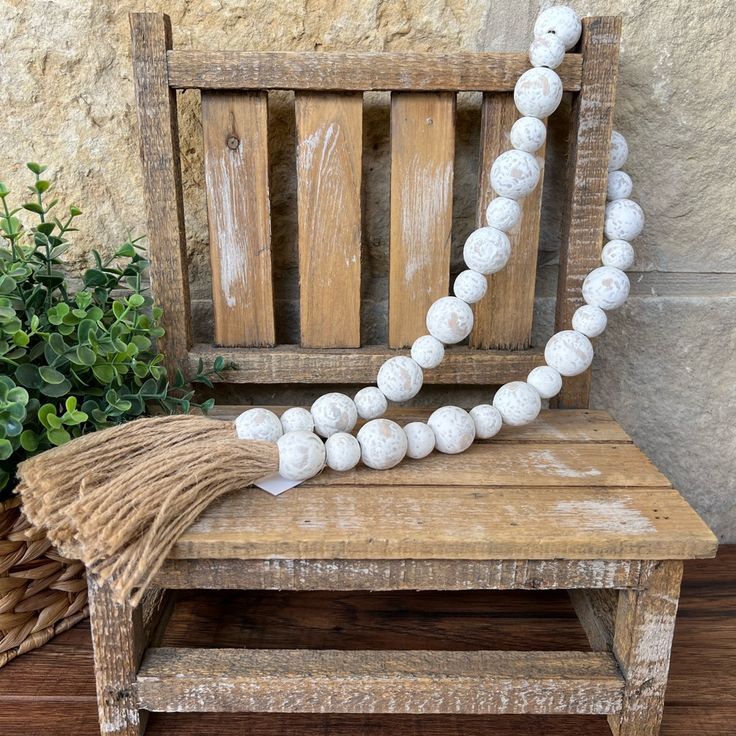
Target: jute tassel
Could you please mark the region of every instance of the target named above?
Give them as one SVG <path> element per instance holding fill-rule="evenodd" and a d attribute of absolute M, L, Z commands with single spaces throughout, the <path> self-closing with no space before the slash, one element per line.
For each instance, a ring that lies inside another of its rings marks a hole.
<path fill-rule="evenodd" d="M 278 449 L 274 443 L 237 440 L 232 423 L 219 421 L 188 417 L 179 427 L 188 439 L 157 436 L 144 451 L 139 451 L 135 461 L 121 457 L 119 466 L 108 456 L 109 467 L 95 468 L 90 462 L 88 445 L 80 452 L 86 473 L 73 472 L 77 484 L 64 510 L 57 501 L 38 501 L 39 492 L 33 481 L 38 480 L 38 465 L 47 463 L 43 454 L 25 462 L 19 467 L 20 492 L 35 508 L 31 524 L 45 530 L 51 539 L 63 539 L 63 552 L 80 559 L 104 581 L 109 581 L 114 595 L 120 600 L 129 600 L 135 605 L 180 535 L 215 499 L 229 492 L 244 489 L 257 480 L 278 470 Z M 123 432 L 111 444 L 124 446 L 128 439 Z M 69 448 L 84 441 L 80 438 L 64 446 Z M 46 476 L 43 483 L 49 488 L 54 486 Z M 132 431 L 142 420 L 127 425 Z M 66 495 L 73 484 L 64 483 Z M 48 496 L 52 491 L 47 490 L 39 495 Z"/>

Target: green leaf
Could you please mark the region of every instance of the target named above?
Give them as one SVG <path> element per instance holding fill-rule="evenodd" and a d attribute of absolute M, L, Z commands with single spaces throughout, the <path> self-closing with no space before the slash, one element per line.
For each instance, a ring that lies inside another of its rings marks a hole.
<path fill-rule="evenodd" d="M 45 171 L 47 167 L 34 162 L 28 162 L 26 165 L 29 170 L 35 174 L 39 175 Z"/>
<path fill-rule="evenodd" d="M 68 379 L 64 379 L 62 383 L 56 384 L 45 384 L 39 391 L 44 395 L 53 398 L 58 398 L 67 394 L 71 391 L 72 387 L 71 383 Z"/>
<path fill-rule="evenodd" d="M 69 211 L 71 216 L 74 217 L 78 216 L 82 214 L 82 211 L 78 208 L 74 206 L 71 206 Z"/>
<path fill-rule="evenodd" d="M 60 384 L 66 380 L 66 377 L 59 371 L 49 366 L 43 366 L 38 369 L 42 379 L 48 384 L 56 385 Z"/>
<path fill-rule="evenodd" d="M 77 348 L 74 354 L 73 362 L 78 365 L 88 366 L 94 366 L 96 359 L 96 353 L 90 348 L 82 345 Z"/>
<path fill-rule="evenodd" d="M 10 190 L 8 188 L 3 182 L 0 182 L 0 198 L 4 198 L 8 195 Z"/>
<path fill-rule="evenodd" d="M 98 287 L 106 285 L 108 281 L 108 277 L 101 269 L 89 269 L 84 273 L 83 280 L 86 287 Z"/>
<path fill-rule="evenodd" d="M 127 258 L 131 258 L 136 255 L 136 251 L 134 246 L 131 242 L 127 242 L 118 249 L 115 254 L 116 257 Z"/>
<path fill-rule="evenodd" d="M 48 180 L 38 180 L 34 185 L 35 190 L 40 193 L 44 193 L 50 188 L 51 184 Z"/>
<path fill-rule="evenodd" d="M 23 449 L 30 453 L 34 453 L 38 449 L 40 442 L 39 436 L 32 430 L 24 430 L 20 436 L 20 444 Z"/>
<path fill-rule="evenodd" d="M 39 420 L 44 427 L 48 429 L 54 428 L 49 419 L 50 416 L 56 416 L 56 409 L 54 405 L 49 403 L 47 403 L 39 407 L 37 415 Z"/>
<path fill-rule="evenodd" d="M 132 307 L 136 309 L 142 307 L 145 303 L 145 299 L 143 295 L 139 294 L 132 294 L 128 299 L 128 304 Z"/>
<path fill-rule="evenodd" d="M 53 445 L 58 446 L 63 444 L 67 442 L 72 438 L 68 431 L 62 428 L 49 430 L 47 434 L 49 440 Z"/>
<path fill-rule="evenodd" d="M 3 420 L 2 424 L 6 436 L 11 438 L 19 436 L 23 430 L 22 422 L 12 417 L 8 417 Z"/>
<path fill-rule="evenodd" d="M 29 399 L 29 394 L 24 388 L 20 387 L 16 387 L 7 392 L 7 400 L 24 406 L 28 403 Z"/>
<path fill-rule="evenodd" d="M 111 365 L 103 364 L 95 365 L 92 369 L 95 376 L 99 382 L 106 385 L 112 383 L 115 379 L 116 373 L 114 369 Z"/>
<path fill-rule="evenodd" d="M 114 301 L 112 305 L 112 310 L 115 317 L 119 320 L 123 317 L 126 310 L 126 306 L 120 301 Z"/>
<path fill-rule="evenodd" d="M 45 213 L 43 208 L 38 204 L 33 202 L 29 202 L 22 205 L 23 209 L 32 212 L 36 214 L 42 215 Z"/>
<path fill-rule="evenodd" d="M 214 361 L 213 367 L 215 372 L 219 373 L 223 371 L 225 364 L 225 359 L 221 356 L 217 356 Z"/>
<path fill-rule="evenodd" d="M 13 447 L 10 441 L 6 439 L 0 439 L 0 460 L 7 460 L 11 456 L 13 451 Z"/>
<path fill-rule="evenodd" d="M 76 410 L 77 404 L 78 402 L 76 396 L 69 396 L 65 402 L 65 407 L 68 412 L 72 412 Z"/>
<path fill-rule="evenodd" d="M 215 404 L 215 399 L 211 398 L 205 401 L 201 404 L 200 409 L 204 415 L 206 414 L 214 408 Z"/>
<path fill-rule="evenodd" d="M 30 337 L 24 332 L 19 330 L 13 334 L 13 341 L 17 346 L 22 347 L 26 347 L 30 341 Z"/>
<path fill-rule="evenodd" d="M 23 386 L 30 389 L 39 389 L 43 384 L 43 380 L 40 375 L 38 367 L 30 363 L 26 363 L 19 366 L 15 372 L 15 376 L 18 382 Z"/>
<path fill-rule="evenodd" d="M 16 281 L 11 277 L 7 275 L 2 275 L 0 278 L 0 294 L 4 295 L 13 293 L 17 287 Z"/>

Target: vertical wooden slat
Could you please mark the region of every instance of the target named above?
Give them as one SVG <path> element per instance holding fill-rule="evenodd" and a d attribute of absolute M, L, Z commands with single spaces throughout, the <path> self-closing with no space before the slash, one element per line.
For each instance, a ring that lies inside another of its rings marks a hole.
<path fill-rule="evenodd" d="M 391 200 L 389 308 L 389 346 L 397 348 L 408 346 L 419 336 L 426 333 L 425 321 L 427 310 L 435 300 L 448 294 L 452 219 L 453 174 L 455 139 L 455 93 L 392 93 L 391 102 Z"/>
<path fill-rule="evenodd" d="M 202 91 L 202 114 L 205 174 L 210 241 L 215 344 L 227 346 L 260 346 L 273 345 L 275 341 L 271 265 L 267 135 L 267 93 L 260 92 L 223 93 Z"/>
<path fill-rule="evenodd" d="M 600 263 L 607 181 L 607 170 L 618 69 L 621 27 L 621 17 L 596 17 L 583 19 L 582 53 L 583 57 L 581 89 L 574 102 L 571 126 L 568 166 L 568 198 L 562 228 L 555 326 L 556 330 L 570 329 L 573 312 L 583 303 L 581 289 L 585 276 Z M 583 408 L 589 404 L 590 370 L 576 377 L 565 379 L 562 391 L 554 404 L 561 408 Z"/>
<path fill-rule="evenodd" d="M 324 93 L 297 93 L 295 101 L 297 138 L 298 218 L 300 285 L 301 340 L 303 347 L 360 347 L 361 203 L 362 127 L 362 94 Z"/>
<path fill-rule="evenodd" d="M 527 349 L 531 341 L 543 178 L 538 186 L 522 203 L 522 218 L 516 229 L 508 234 L 511 241 L 512 249 L 509 261 L 503 270 L 489 277 L 489 286 L 486 296 L 474 306 L 475 322 L 470 338 L 470 346 L 483 349 Z M 485 225 L 485 210 L 495 195 L 490 185 L 490 170 L 496 157 L 512 147 L 509 140 L 510 128 L 519 116 L 513 101 L 513 95 L 508 93 L 486 93 L 483 98 L 482 111 L 477 220 L 478 228 Z M 543 146 L 535 155 L 543 171 L 545 150 Z"/>
<path fill-rule="evenodd" d="M 163 310 L 162 323 L 167 333 L 159 340 L 158 347 L 165 354 L 170 371 L 180 368 L 186 371 L 188 351 L 191 345 L 190 307 L 178 137 L 176 94 L 168 85 L 167 50 L 172 48 L 170 20 L 167 15 L 152 13 L 130 13 L 133 73 L 138 117 L 150 261 L 150 273 L 153 295 Z"/>

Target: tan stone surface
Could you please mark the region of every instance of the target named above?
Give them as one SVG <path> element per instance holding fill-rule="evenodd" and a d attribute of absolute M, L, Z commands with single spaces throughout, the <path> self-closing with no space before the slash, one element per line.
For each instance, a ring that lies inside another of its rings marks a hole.
<path fill-rule="evenodd" d="M 732 469 L 736 456 L 733 425 L 736 387 L 733 375 L 736 250 L 733 209 L 736 198 L 736 105 L 736 7 L 731 0 L 599 0 L 573 3 L 581 13 L 624 14 L 624 42 L 616 126 L 627 136 L 633 155 L 629 169 L 648 216 L 647 230 L 637 244 L 635 298 L 611 323 L 596 361 L 595 404 L 612 407 L 622 422 L 727 541 L 736 541 L 736 517 Z M 110 248 L 128 235 L 145 232 L 130 66 L 127 13 L 130 9 L 168 12 L 172 17 L 175 44 L 180 47 L 287 50 L 380 49 L 446 50 L 463 49 L 524 50 L 539 3 L 526 0 L 219 0 L 146 0 L 136 3 L 82 0 L 0 0 L 0 86 L 2 163 L 0 177 L 16 190 L 27 185 L 22 162 L 35 159 L 51 165 L 59 191 L 87 212 L 70 259 L 77 265 L 92 245 Z M 384 340 L 388 222 L 388 117 L 382 95 L 373 95 L 366 114 L 366 149 L 374 157 L 366 169 L 365 252 L 368 270 L 364 341 Z M 282 339 L 292 337 L 298 281 L 295 266 L 294 134 L 290 96 L 283 94 L 272 102 L 271 134 L 275 264 L 281 315 L 277 328 Z M 180 104 L 188 235 L 194 297 L 207 300 L 209 285 L 198 95 L 187 91 Z M 459 263 L 459 246 L 472 227 L 478 130 L 477 99 L 468 94 L 459 106 L 455 209 L 455 265 Z M 554 186 L 560 143 L 553 140 L 543 225 L 542 262 L 549 264 L 539 286 L 544 297 L 553 281 L 558 221 Z M 549 303 L 540 301 L 537 334 L 549 331 Z"/>

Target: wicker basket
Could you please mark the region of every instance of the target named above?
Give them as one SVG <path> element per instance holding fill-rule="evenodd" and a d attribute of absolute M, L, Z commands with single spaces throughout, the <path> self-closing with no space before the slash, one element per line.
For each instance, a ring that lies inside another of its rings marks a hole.
<path fill-rule="evenodd" d="M 0 503 L 0 668 L 16 657 L 44 644 L 56 635 L 70 628 L 88 615 L 87 590 L 84 565 L 80 562 L 67 559 L 58 555 L 44 536 L 33 531 L 22 513 L 19 498 Z"/>

